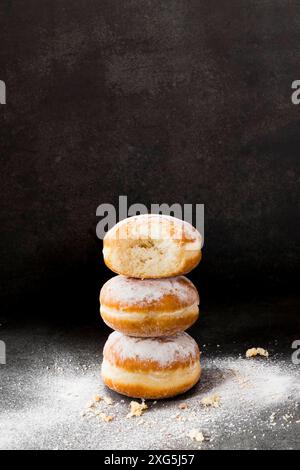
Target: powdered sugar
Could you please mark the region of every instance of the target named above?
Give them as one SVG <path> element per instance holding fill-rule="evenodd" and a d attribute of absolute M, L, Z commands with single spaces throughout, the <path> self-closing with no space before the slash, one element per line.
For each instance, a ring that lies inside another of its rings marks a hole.
<path fill-rule="evenodd" d="M 96 391 L 102 396 L 109 392 L 99 384 L 99 364 L 92 363 L 92 368 L 88 371 L 75 371 L 61 358 L 62 373 L 58 373 L 51 369 L 35 373 L 32 388 L 23 390 L 24 402 L 15 402 L 14 394 L 10 393 L 10 405 L 0 409 L 0 449 L 7 449 L 78 449 L 82 448 L 91 449 L 192 449 L 198 447 L 186 436 L 192 429 L 197 428 L 207 437 L 203 448 L 262 448 L 273 446 L 279 448 L 288 446 L 290 429 L 295 429 L 295 422 L 300 419 L 297 404 L 299 397 L 299 387 L 296 367 L 288 368 L 283 362 L 276 363 L 264 360 L 249 360 L 227 357 L 213 360 L 205 359 L 202 379 L 196 388 L 183 397 L 156 403 L 148 402 L 149 410 L 143 417 L 143 422 L 126 419 L 129 410 L 130 400 L 114 394 L 114 405 L 108 405 L 102 400 L 98 406 L 103 413 L 114 415 L 114 421 L 106 423 L 96 417 L 81 418 L 80 414 Z M 200 405 L 202 397 L 216 393 L 221 397 L 220 408 L 206 408 Z M 15 386 L 15 380 L 5 381 L 6 397 L 8 386 L 11 381 L 11 391 Z M 178 405 L 184 401 L 188 409 L 180 410 Z M 28 376 L 28 370 L 23 370 L 24 376 Z"/>
<path fill-rule="evenodd" d="M 170 337 L 156 338 L 137 338 L 125 336 L 118 332 L 113 332 L 109 337 L 104 349 L 104 357 L 106 353 L 106 348 L 112 347 L 113 349 L 121 359 L 139 359 L 143 361 L 155 362 L 162 366 L 165 366 L 180 359 L 195 358 L 197 357 L 198 349 L 197 344 L 193 338 L 186 333 L 178 334 Z"/>
<path fill-rule="evenodd" d="M 231 407 L 232 411 L 237 408 L 237 403 L 246 408 L 249 404 L 258 408 L 264 407 L 266 408 L 288 398 L 289 394 L 292 390 L 295 398 L 300 399 L 300 388 L 299 377 L 291 372 L 288 368 L 284 369 L 280 363 L 271 363 L 269 359 L 250 359 L 227 357 L 211 361 L 204 377 L 214 377 L 214 371 L 220 371 L 222 374 L 219 385 L 215 384 L 214 393 L 221 395 L 222 401 L 226 400 L 226 408 Z M 202 385 L 205 386 L 206 384 L 202 380 Z M 204 369 L 207 364 L 204 363 Z"/>
<path fill-rule="evenodd" d="M 170 296 L 182 306 L 189 306 L 199 302 L 199 299 L 197 291 L 193 284 L 187 278 L 183 276 L 161 279 L 138 279 L 128 278 L 124 276 L 115 276 L 106 283 L 101 290 L 100 301 L 105 301 L 109 298 L 120 304 L 121 307 L 136 305 L 141 306 L 146 305 L 150 306 L 158 303 L 166 296 Z"/>
<path fill-rule="evenodd" d="M 171 400 L 164 400 L 154 403 L 146 401 L 149 408 L 142 418 L 127 420 L 131 400 L 108 391 L 100 381 L 101 356 L 95 357 L 102 349 L 102 340 L 98 333 L 91 328 L 75 334 L 64 334 L 48 328 L 39 330 L 31 327 L 25 330 L 7 331 L 5 338 L 7 344 L 16 345 L 11 351 L 8 365 L 0 369 L 0 449 L 105 449 L 120 450 L 144 449 L 171 450 L 186 449 L 192 451 L 200 446 L 186 436 L 193 429 L 199 429 L 207 439 L 200 445 L 204 449 L 299 449 L 300 408 L 299 403 L 299 366 L 291 364 L 290 353 L 284 358 L 275 354 L 278 347 L 268 343 L 264 344 L 270 353 L 269 359 L 248 359 L 244 357 L 247 345 L 239 344 L 234 353 L 230 347 L 211 345 L 211 351 L 203 352 L 202 360 L 203 372 L 199 384 L 185 395 Z M 96 417 L 79 417 L 88 402 L 96 393 L 103 397 L 108 394 L 114 399 L 114 405 L 109 405 L 102 399 L 97 406 L 101 412 L 115 417 L 109 424 Z M 202 398 L 216 394 L 220 396 L 220 406 L 216 408 L 205 408 L 201 403 Z M 187 403 L 187 409 L 178 409 L 181 402 Z M 217 358 L 214 350 L 219 350 Z"/>
<path fill-rule="evenodd" d="M 123 220 L 118 223 L 108 231 L 104 239 L 115 239 L 113 238 L 124 239 L 133 238 L 158 240 L 163 239 L 175 239 L 180 240 L 183 238 L 192 242 L 197 241 L 200 248 L 202 244 L 202 238 L 198 230 L 189 223 L 184 220 L 169 216 L 158 214 L 143 214 L 136 216 L 130 217 Z"/>

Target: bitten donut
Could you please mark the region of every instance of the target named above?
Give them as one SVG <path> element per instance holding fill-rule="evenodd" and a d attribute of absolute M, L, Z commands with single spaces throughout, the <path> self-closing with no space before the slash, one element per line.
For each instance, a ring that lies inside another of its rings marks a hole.
<path fill-rule="evenodd" d="M 131 217 L 120 222 L 109 231 L 104 238 L 103 245 L 103 252 L 105 264 L 113 271 L 126 276 L 138 278 L 158 278 L 171 277 L 188 273 L 197 266 L 201 259 L 201 253 L 202 241 L 200 233 L 190 224 L 174 217 L 151 214 Z"/>
<path fill-rule="evenodd" d="M 113 329 L 130 336 L 143 337 L 153 337 L 168 336 L 186 330 L 199 318 L 199 295 L 193 283 L 183 276 L 171 278 L 157 279 L 137 279 L 120 276 L 115 276 L 102 287 L 100 294 L 100 312 L 105 323 Z"/>
<path fill-rule="evenodd" d="M 136 398 L 153 399 L 160 399 L 174 396 L 185 392 L 194 386 L 198 381 L 201 375 L 200 354 L 197 344 L 186 332 L 169 337 L 155 338 L 137 338 L 126 336 L 118 332 L 114 332 L 109 337 L 104 348 L 104 357 L 102 365 L 102 378 L 105 384 L 111 389 L 124 395 Z"/>

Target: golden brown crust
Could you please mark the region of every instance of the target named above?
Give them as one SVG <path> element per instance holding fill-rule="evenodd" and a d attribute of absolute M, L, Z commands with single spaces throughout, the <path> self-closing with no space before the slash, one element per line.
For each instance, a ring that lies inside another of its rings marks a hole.
<path fill-rule="evenodd" d="M 125 276 L 141 278 L 163 278 L 186 274 L 196 267 L 201 259 L 201 249 L 202 241 L 201 236 L 197 230 L 186 222 L 172 217 L 151 214 L 132 217 L 124 220 L 112 228 L 104 237 L 103 248 L 104 262 L 112 271 Z"/>
<path fill-rule="evenodd" d="M 115 315 L 111 315 L 109 311 L 101 309 L 101 315 L 103 320 L 109 327 L 126 335 L 140 337 L 149 337 L 170 336 L 182 331 L 184 331 L 191 327 L 197 320 L 199 316 L 199 310 L 198 306 L 196 306 L 187 313 L 183 312 L 181 316 L 169 314 L 168 316 L 157 314 L 155 316 L 151 315 L 140 315 L 142 318 L 138 321 L 135 316 L 133 319 L 123 318 L 120 314 L 117 318 Z"/>
<path fill-rule="evenodd" d="M 189 367 L 197 361 L 195 360 L 191 361 L 191 359 L 179 359 L 167 365 L 161 366 L 158 362 L 154 361 L 144 361 L 136 359 L 129 358 L 123 359 L 112 351 L 106 354 L 106 359 L 111 363 L 116 366 L 124 369 L 129 372 L 137 372 L 137 371 L 146 373 L 158 371 L 174 371 L 180 368 Z M 200 357 L 200 353 L 197 359 L 198 361 Z"/>
<path fill-rule="evenodd" d="M 196 376 L 182 384 L 173 386 L 171 382 L 169 387 L 158 390 L 153 388 L 148 387 L 143 384 L 130 384 L 119 381 L 114 380 L 106 376 L 103 377 L 103 380 L 106 386 L 115 391 L 123 395 L 134 398 L 142 398 L 151 400 L 170 398 L 186 392 L 196 385 L 199 380 L 201 376 L 201 368 Z"/>
<path fill-rule="evenodd" d="M 100 294 L 100 302 L 103 306 L 123 312 L 138 312 L 145 313 L 149 312 L 170 313 L 184 309 L 200 302 L 198 291 L 191 281 L 184 276 L 180 276 L 169 279 L 167 278 L 161 280 L 155 279 L 136 279 L 123 276 L 115 276 L 103 285 Z M 159 297 L 156 293 L 159 292 Z"/>
<path fill-rule="evenodd" d="M 101 372 L 104 383 L 112 389 L 127 396 L 156 399 L 170 397 L 185 392 L 196 384 L 201 375 L 200 354 L 197 343 L 185 332 L 172 337 L 156 338 L 134 338 L 115 332 L 110 335 L 104 349 L 104 355 Z"/>
<path fill-rule="evenodd" d="M 171 337 L 153 338 L 135 338 L 127 337 L 123 334 L 114 332 L 109 337 L 104 347 L 103 354 L 104 359 L 113 365 L 131 372 L 155 372 L 170 371 L 191 366 L 199 361 L 200 357 L 200 352 L 197 344 L 187 333 L 178 334 Z M 154 352 L 149 355 L 149 348 Z M 145 346 L 147 349 L 145 353 Z"/>
<path fill-rule="evenodd" d="M 117 276 L 108 281 L 101 289 L 100 298 L 100 313 L 105 323 L 113 329 L 130 336 L 145 337 L 168 336 L 187 329 L 199 318 L 199 296 L 196 288 L 186 277 L 182 276 L 157 280 L 153 279 L 142 280 Z"/>

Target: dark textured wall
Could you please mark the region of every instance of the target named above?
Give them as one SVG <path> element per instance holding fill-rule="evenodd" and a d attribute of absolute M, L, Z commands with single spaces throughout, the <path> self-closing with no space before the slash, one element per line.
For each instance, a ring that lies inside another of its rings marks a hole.
<path fill-rule="evenodd" d="M 128 195 L 129 202 L 204 203 L 206 207 L 206 240 L 204 261 L 194 275 L 203 285 L 204 291 L 218 297 L 223 287 L 234 297 L 239 289 L 253 295 L 263 288 L 281 291 L 296 284 L 299 274 L 299 182 L 300 108 L 291 104 L 291 82 L 300 78 L 300 4 L 295 0 L 79 0 L 2 0 L 0 8 L 0 78 L 7 84 L 7 105 L 0 106 L 0 151 L 1 229 L 0 258 L 1 296 L 7 306 L 12 299 L 43 298 L 42 306 L 57 305 L 60 298 L 79 306 L 79 300 L 97 302 L 96 293 L 102 278 L 110 276 L 101 263 L 101 244 L 95 237 L 96 207 L 103 202 L 116 203 L 120 194 Z"/>

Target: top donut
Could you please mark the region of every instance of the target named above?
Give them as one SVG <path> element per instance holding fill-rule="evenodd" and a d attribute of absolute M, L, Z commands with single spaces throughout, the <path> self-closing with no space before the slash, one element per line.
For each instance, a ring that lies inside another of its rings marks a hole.
<path fill-rule="evenodd" d="M 115 273 L 131 277 L 144 279 L 149 278 L 162 278 L 182 275 L 186 274 L 196 267 L 201 259 L 202 238 L 199 232 L 189 223 L 170 216 L 149 214 L 129 217 L 115 225 L 104 237 L 104 247 L 103 252 L 105 264 Z"/>

